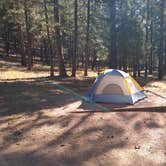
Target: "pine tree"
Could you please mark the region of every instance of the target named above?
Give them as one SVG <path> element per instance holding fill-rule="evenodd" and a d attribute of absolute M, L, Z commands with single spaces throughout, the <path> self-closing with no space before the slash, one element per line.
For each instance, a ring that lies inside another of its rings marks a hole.
<path fill-rule="evenodd" d="M 163 77 L 164 73 L 164 62 L 163 64 L 164 56 L 164 40 L 163 36 L 164 32 L 164 14 L 165 4 L 165 0 L 161 0 L 160 5 L 160 38 L 159 53 L 159 65 L 158 69 L 159 68 L 158 74 L 158 78 L 160 81 Z"/>
<path fill-rule="evenodd" d="M 72 76 L 75 77 L 76 75 L 76 68 L 77 54 L 77 44 L 78 30 L 78 0 L 75 0 L 74 5 L 74 46 L 72 60 Z"/>
<path fill-rule="evenodd" d="M 116 69 L 117 67 L 117 37 L 116 22 L 116 0 L 110 0 L 109 4 L 110 10 L 110 23 L 111 21 L 110 30 L 111 38 L 110 45 L 111 43 L 110 48 L 110 68 L 112 68 Z"/>
<path fill-rule="evenodd" d="M 87 73 L 89 61 L 89 50 L 90 52 L 89 47 L 89 40 L 90 26 L 90 0 L 88 0 L 87 4 L 88 2 L 87 7 L 87 20 L 86 35 L 86 41 L 85 56 L 85 65 L 84 72 L 84 76 L 87 76 L 88 73 Z"/>
<path fill-rule="evenodd" d="M 55 46 L 56 50 L 55 51 L 58 58 L 59 74 L 60 77 L 66 77 L 66 72 L 63 58 L 62 51 L 62 44 L 60 32 L 60 28 L 59 13 L 59 7 L 58 7 L 59 5 L 58 0 L 54 0 L 54 12 L 55 28 Z"/>
<path fill-rule="evenodd" d="M 28 65 L 27 63 L 28 68 L 26 69 L 30 70 L 32 69 L 33 63 L 33 58 L 31 52 L 31 38 L 30 27 L 31 29 L 30 20 L 30 8 L 29 4 L 30 5 L 28 0 L 24 0 L 24 8 L 25 20 L 26 30 L 27 42 L 26 46 L 27 52 L 26 50 L 28 57 Z"/>

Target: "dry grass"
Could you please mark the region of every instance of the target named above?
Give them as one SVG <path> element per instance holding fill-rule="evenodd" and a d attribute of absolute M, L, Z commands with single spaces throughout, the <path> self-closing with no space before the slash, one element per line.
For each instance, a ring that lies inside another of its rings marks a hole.
<path fill-rule="evenodd" d="M 150 90 L 157 93 L 162 94 L 166 97 L 166 81 L 164 80 L 162 81 L 157 81 L 149 83 L 146 85 L 146 89 L 149 90 Z"/>
<path fill-rule="evenodd" d="M 27 68 L 25 67 L 20 66 L 20 64 L 16 62 L 12 62 L 1 60 L 0 61 L 0 79 L 1 81 L 5 80 L 16 79 L 23 79 L 36 78 L 45 77 L 49 77 L 49 71 L 50 67 L 45 65 L 35 64 L 33 67 L 32 71 L 27 71 Z M 77 78 L 78 79 L 82 79 L 84 71 L 83 70 L 79 70 L 76 72 Z M 88 77 L 95 77 L 97 76 L 97 72 L 94 72 L 90 70 L 88 72 Z M 69 68 L 67 68 L 67 73 L 70 77 L 71 73 L 71 69 Z M 55 68 L 55 76 L 57 76 L 58 75 L 57 68 Z"/>
<path fill-rule="evenodd" d="M 14 62 L 6 62 L 2 60 L 0 60 L 0 79 L 1 81 L 9 79 L 9 80 L 12 79 L 20 79 L 33 78 L 44 77 L 48 77 L 49 75 L 49 70 L 48 66 L 43 66 L 43 68 L 41 68 L 41 65 L 35 65 L 33 70 L 31 71 L 26 71 L 28 70 L 24 67 L 22 67 L 18 64 L 20 63 Z"/>

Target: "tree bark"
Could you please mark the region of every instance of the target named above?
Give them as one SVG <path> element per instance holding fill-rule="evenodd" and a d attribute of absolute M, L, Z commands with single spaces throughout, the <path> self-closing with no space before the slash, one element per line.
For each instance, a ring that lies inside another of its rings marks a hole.
<path fill-rule="evenodd" d="M 64 63 L 62 52 L 62 45 L 60 28 L 59 13 L 59 2 L 58 0 L 54 0 L 54 13 L 55 29 L 55 46 L 56 54 L 58 58 L 59 74 L 60 77 L 64 77 L 67 76 Z"/>
<path fill-rule="evenodd" d="M 51 43 L 50 34 L 49 26 L 48 15 L 48 11 L 47 7 L 46 0 L 43 0 L 44 7 L 45 19 L 46 25 L 47 37 L 48 45 L 47 43 L 48 48 L 47 51 L 48 49 L 48 54 L 45 55 L 47 56 L 49 56 L 50 60 L 50 77 L 54 77 L 54 65 L 53 56 Z M 46 62 L 48 65 L 48 57 L 46 58 Z"/>
<path fill-rule="evenodd" d="M 164 70 L 165 73 L 163 74 L 166 74 L 166 36 L 165 38 L 165 45 L 164 49 L 165 55 L 165 67 L 164 65 L 165 72 Z M 166 29 L 166 25 L 165 23 L 165 27 Z"/>
<path fill-rule="evenodd" d="M 31 41 L 30 26 L 30 13 L 28 4 L 28 0 L 24 0 L 24 7 L 25 21 L 26 28 L 27 42 L 26 49 L 27 47 L 28 61 L 28 68 L 26 69 L 30 70 L 32 69 L 33 63 L 33 58 L 31 52 Z"/>
<path fill-rule="evenodd" d="M 142 76 L 141 75 L 140 70 L 140 62 L 138 60 L 137 71 L 138 77 Z"/>
<path fill-rule="evenodd" d="M 164 69 L 164 64 L 163 62 L 164 58 L 163 60 L 164 56 L 164 39 L 163 35 L 164 29 L 164 14 L 165 4 L 165 0 L 161 0 L 160 5 L 160 13 L 161 11 L 160 16 L 160 38 L 159 53 L 159 62 L 158 71 L 159 69 L 158 74 L 158 79 L 161 80 L 163 78 L 164 72 L 163 73 Z"/>
<path fill-rule="evenodd" d="M 47 62 L 49 62 L 48 55 L 49 57 L 48 52 L 48 44 L 46 40 L 47 39 L 43 39 L 43 55 L 44 53 L 43 58 L 43 64 L 48 64 L 46 65 L 50 64 Z"/>
<path fill-rule="evenodd" d="M 116 69 L 117 67 L 117 40 L 116 25 L 116 0 L 111 0 L 109 1 L 110 9 L 110 21 L 111 25 L 110 29 L 111 28 L 110 32 L 111 34 L 111 38 L 110 45 L 111 43 L 110 49 L 111 47 L 110 54 L 110 68 L 112 68 Z"/>
<path fill-rule="evenodd" d="M 26 66 L 26 57 L 25 53 L 24 40 L 24 35 L 22 29 L 22 27 L 20 23 L 18 23 L 18 39 L 20 47 L 19 46 L 21 57 L 21 64 L 22 66 Z"/>
<path fill-rule="evenodd" d="M 137 61 L 137 52 L 133 59 L 133 77 L 136 78 L 137 74 L 137 68 L 138 70 Z"/>
<path fill-rule="evenodd" d="M 84 72 L 84 76 L 87 76 L 88 75 L 88 71 L 89 57 L 89 36 L 90 22 L 90 0 L 88 0 L 87 9 L 87 20 L 86 35 L 86 41 L 85 56 L 85 65 Z"/>
<path fill-rule="evenodd" d="M 149 50 L 148 45 L 149 47 L 149 30 L 148 25 L 149 27 L 148 23 L 149 25 L 149 0 L 147 0 L 147 5 L 146 3 L 147 7 L 146 20 L 146 32 L 145 47 L 145 70 L 144 77 L 147 78 L 148 74 L 148 62 Z"/>
<path fill-rule="evenodd" d="M 76 68 L 77 54 L 77 42 L 78 28 L 78 0 L 75 0 L 74 5 L 74 46 L 72 60 L 72 76 L 75 77 L 76 75 Z"/>
<path fill-rule="evenodd" d="M 150 51 L 149 64 L 149 74 L 152 74 L 153 72 L 153 25 L 152 16 L 153 18 L 152 11 L 152 6 L 150 11 L 151 13 L 151 17 L 150 30 Z"/>
<path fill-rule="evenodd" d="M 8 57 L 9 55 L 10 46 L 9 37 L 10 36 L 9 33 L 9 24 L 7 23 L 5 23 L 4 29 L 5 35 L 4 33 L 5 45 L 6 56 Z"/>

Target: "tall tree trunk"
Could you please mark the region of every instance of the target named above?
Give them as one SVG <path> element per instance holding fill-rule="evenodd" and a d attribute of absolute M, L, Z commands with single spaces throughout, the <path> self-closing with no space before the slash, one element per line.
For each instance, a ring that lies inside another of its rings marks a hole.
<path fill-rule="evenodd" d="M 28 68 L 26 69 L 30 70 L 32 69 L 33 63 L 33 58 L 31 52 L 31 41 L 30 26 L 30 13 L 28 3 L 29 1 L 28 0 L 24 0 L 24 7 L 25 21 L 26 28 L 27 42 L 26 49 L 27 47 L 28 61 Z"/>
<path fill-rule="evenodd" d="M 43 39 L 41 40 L 40 49 L 40 60 L 43 64 L 43 59 L 44 55 L 43 57 L 44 53 L 43 49 L 44 51 L 43 46 Z"/>
<path fill-rule="evenodd" d="M 43 0 L 44 8 L 45 18 L 46 26 L 47 36 L 48 46 L 47 44 L 48 48 L 47 51 L 48 49 L 48 55 L 45 56 L 48 56 L 49 56 L 50 60 L 50 77 L 54 77 L 54 61 L 53 57 L 52 48 L 50 36 L 49 24 L 48 17 L 48 11 L 47 7 L 46 0 Z M 48 57 L 46 59 L 48 65 Z"/>
<path fill-rule="evenodd" d="M 110 26 L 111 30 L 110 29 L 111 36 L 111 40 L 110 45 L 111 43 L 110 50 L 111 48 L 110 53 L 110 68 L 115 68 L 116 70 L 117 66 L 117 41 L 116 26 L 116 0 L 111 0 L 109 1 L 110 9 L 110 18 L 111 28 Z"/>
<path fill-rule="evenodd" d="M 62 51 L 62 44 L 60 32 L 60 28 L 59 13 L 59 2 L 58 0 L 54 0 L 54 13 L 55 29 L 55 44 L 56 54 L 58 58 L 59 74 L 59 76 L 64 77 L 66 76 L 66 72 L 63 58 Z"/>
<path fill-rule="evenodd" d="M 47 62 L 49 61 L 48 56 L 49 56 L 48 53 L 48 44 L 46 39 L 43 39 L 43 64 L 48 64 L 46 65 L 50 64 Z"/>
<path fill-rule="evenodd" d="M 165 67 L 164 65 L 165 72 L 164 70 L 165 73 L 163 74 L 166 74 L 166 35 L 165 37 L 165 45 L 164 49 L 165 55 Z M 166 25 L 165 23 L 165 27 L 166 29 Z"/>
<path fill-rule="evenodd" d="M 150 51 L 149 64 L 149 74 L 152 74 L 153 72 L 153 24 L 151 21 L 150 29 L 151 33 L 150 39 L 150 43 L 151 47 L 150 45 Z"/>
<path fill-rule="evenodd" d="M 76 75 L 76 68 L 77 54 L 77 42 L 78 28 L 78 0 L 75 0 L 74 5 L 74 46 L 72 60 L 72 76 L 75 77 Z"/>
<path fill-rule="evenodd" d="M 88 72 L 86 71 L 88 71 L 89 57 L 89 36 L 90 22 L 90 0 L 88 0 L 87 9 L 87 20 L 86 35 L 86 41 L 85 56 L 85 65 L 84 72 L 84 76 L 87 76 Z"/>
<path fill-rule="evenodd" d="M 122 63 L 123 69 L 126 73 L 127 71 L 127 66 L 128 62 L 127 64 L 127 58 L 126 60 L 125 53 L 122 57 Z"/>
<path fill-rule="evenodd" d="M 153 10 L 151 5 L 151 10 L 150 11 L 151 15 L 150 13 L 151 18 L 150 29 L 150 50 L 149 65 L 149 74 L 152 74 L 153 72 L 153 19 L 152 21 L 153 16 L 152 11 L 153 13 L 152 9 Z"/>
<path fill-rule="evenodd" d="M 158 71 L 159 69 L 158 74 L 158 79 L 161 80 L 163 76 L 164 72 L 163 74 L 164 68 L 163 70 L 164 66 L 163 60 L 164 54 L 164 39 L 163 35 L 164 29 L 164 14 L 165 4 L 165 0 L 161 0 L 160 5 L 160 13 L 161 11 L 160 16 L 160 39 L 159 54 L 159 62 Z"/>
<path fill-rule="evenodd" d="M 24 40 L 24 35 L 22 29 L 22 27 L 20 23 L 18 23 L 18 39 L 20 47 L 19 46 L 21 57 L 21 64 L 22 66 L 26 66 L 26 57 L 25 53 Z"/>
<path fill-rule="evenodd" d="M 47 46 L 46 53 L 47 51 L 46 55 L 47 57 L 45 58 L 46 62 L 46 64 L 51 64 L 49 65 L 51 66 L 50 68 L 50 76 L 54 77 L 52 76 L 54 76 L 54 71 L 53 60 L 52 60 L 53 58 L 52 49 L 50 37 L 49 23 L 48 16 L 48 12 L 46 0 L 43 0 L 44 8 L 45 21 L 46 25 L 47 39 L 47 43 L 46 41 L 47 45 L 46 43 Z M 50 63 L 49 63 L 49 59 L 50 59 Z"/>
<path fill-rule="evenodd" d="M 10 43 L 9 38 L 10 34 L 9 36 L 9 24 L 7 23 L 5 23 L 4 29 L 5 33 L 4 37 L 5 36 L 4 40 L 5 38 L 5 46 L 6 56 L 9 56 Z"/>
<path fill-rule="evenodd" d="M 149 24 L 148 26 L 149 22 L 149 0 L 147 0 L 146 4 L 147 6 L 146 21 L 146 32 L 145 47 L 146 47 L 145 50 L 146 48 L 145 55 L 145 70 L 144 77 L 147 78 L 148 74 L 148 62 L 149 50 L 148 45 L 149 47 Z"/>
<path fill-rule="evenodd" d="M 163 47 L 164 51 L 163 54 L 165 55 L 164 60 L 164 75 L 166 75 L 166 34 L 165 32 L 164 41 L 164 49 Z M 166 15 L 165 13 L 164 18 L 165 18 L 164 25 L 164 31 L 166 31 Z M 166 8 L 166 3 L 165 6 Z"/>
<path fill-rule="evenodd" d="M 69 36 L 69 44 L 68 53 L 69 63 L 69 67 L 72 67 L 72 61 L 73 47 L 73 38 L 71 33 Z"/>
<path fill-rule="evenodd" d="M 133 58 L 133 77 L 136 78 L 137 74 L 138 65 L 137 62 L 138 64 L 137 59 L 138 61 L 137 56 L 138 56 L 137 52 L 137 48 L 134 49 L 136 50 L 134 57 Z M 137 45 L 135 46 L 137 47 Z"/>
<path fill-rule="evenodd" d="M 137 64 L 134 64 L 133 67 L 133 77 L 136 78 L 137 74 Z"/>
<path fill-rule="evenodd" d="M 140 62 L 138 61 L 137 68 L 137 72 L 139 78 L 141 76 L 140 69 Z"/>

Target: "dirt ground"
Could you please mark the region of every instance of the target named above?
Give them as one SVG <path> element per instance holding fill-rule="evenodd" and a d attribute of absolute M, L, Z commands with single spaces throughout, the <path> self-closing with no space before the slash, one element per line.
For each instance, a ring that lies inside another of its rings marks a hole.
<path fill-rule="evenodd" d="M 166 166 L 166 111 L 153 110 L 131 111 L 122 111 L 94 112 L 99 109 L 95 106 L 84 102 L 77 97 L 56 88 L 48 85 L 45 72 L 40 71 L 38 77 L 34 72 L 24 75 L 25 71 L 18 68 L 11 69 L 10 64 L 5 68 L 1 60 L 0 71 L 0 133 L 0 166 L 88 166 L 162 166 Z M 66 80 L 55 80 L 54 82 L 64 85 L 83 95 L 91 85 L 93 81 L 85 80 L 74 80 L 69 78 Z M 160 82 L 150 82 L 145 88 L 157 93 L 165 98 L 166 86 L 166 81 Z M 11 70 L 13 74 L 8 76 L 7 72 Z M 22 78 L 19 73 L 18 76 L 16 72 L 22 72 Z M 164 103 L 164 98 L 161 99 Z M 34 76 L 32 80 L 31 75 Z"/>

